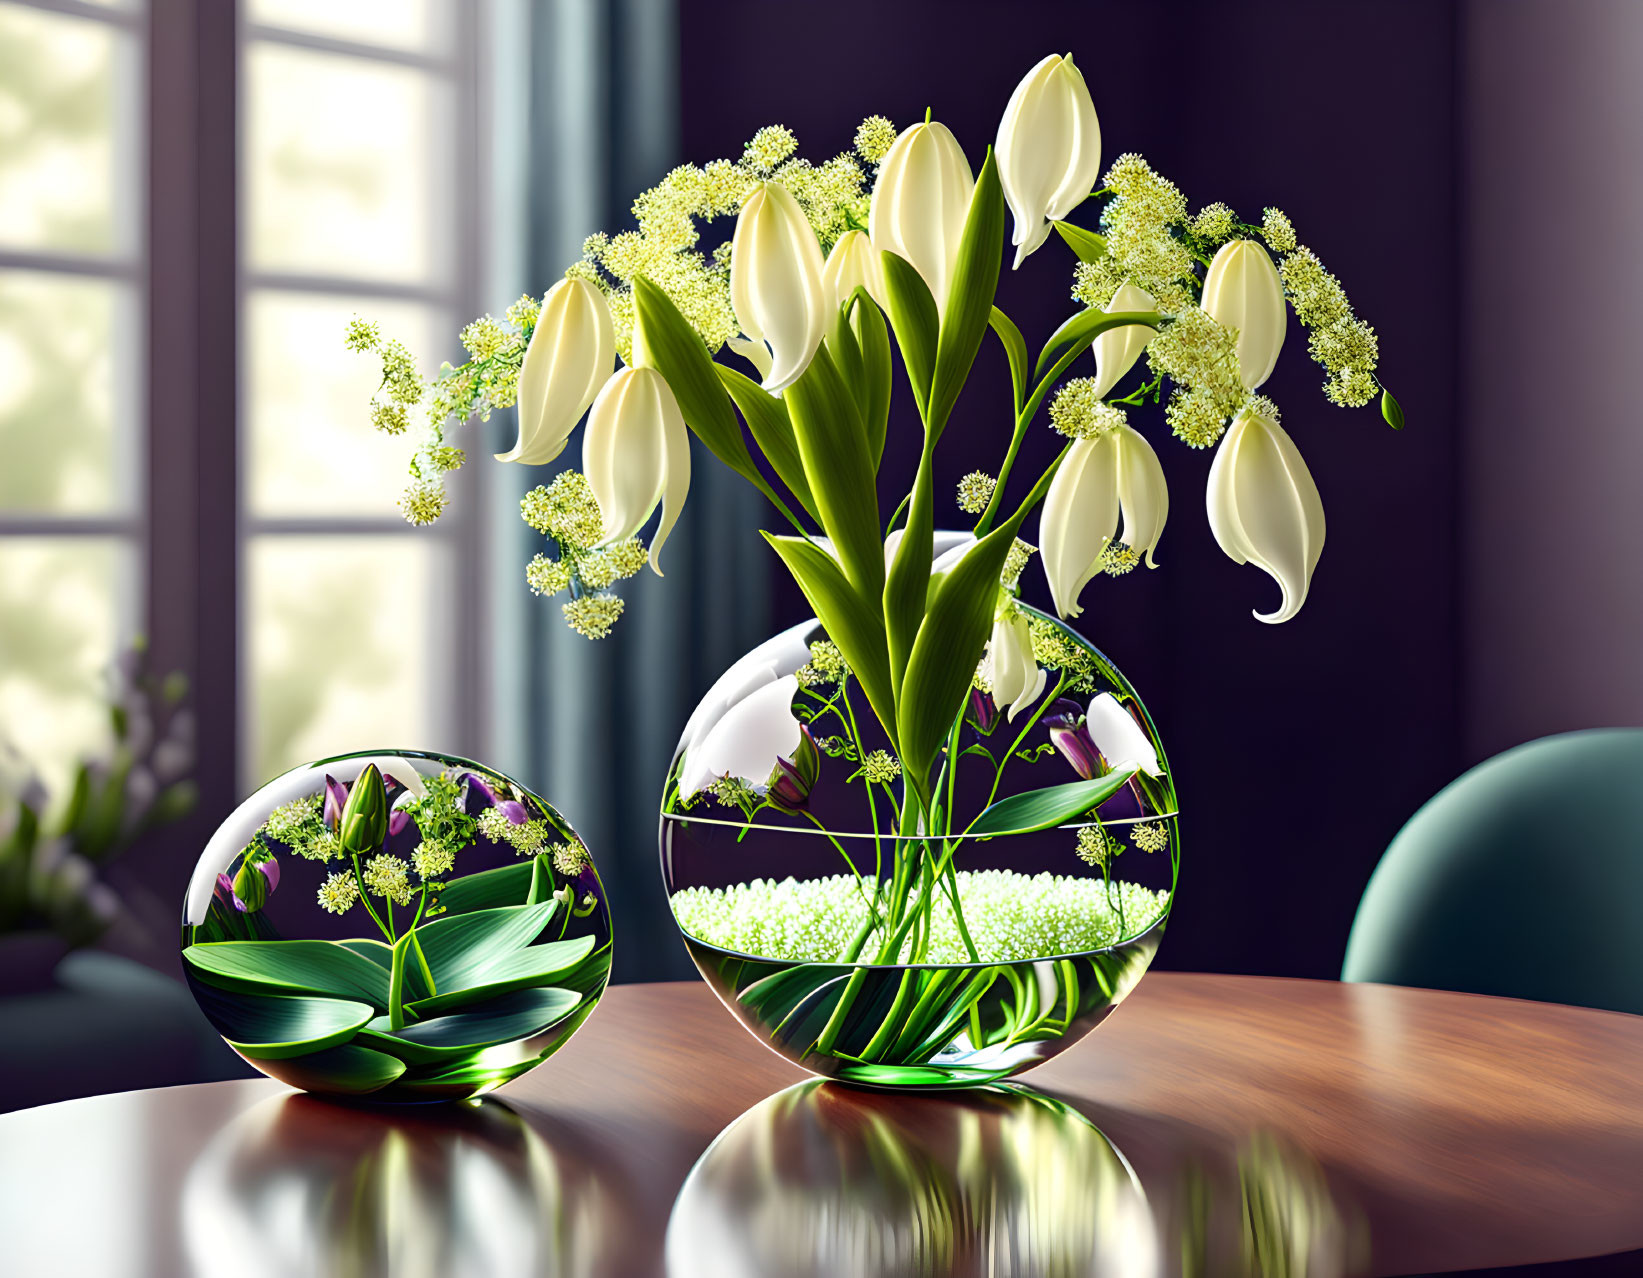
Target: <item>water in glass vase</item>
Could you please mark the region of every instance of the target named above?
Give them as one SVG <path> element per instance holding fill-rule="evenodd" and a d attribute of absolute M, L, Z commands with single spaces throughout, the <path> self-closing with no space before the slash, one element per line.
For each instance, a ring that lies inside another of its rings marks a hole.
<path fill-rule="evenodd" d="M 759 1040 L 817 1075 L 887 1087 L 963 1087 L 1015 1075 L 1062 1051 L 1104 1019 L 1140 980 L 1159 944 L 1178 876 L 1178 814 L 1172 779 L 1155 729 L 1135 691 L 1105 657 L 1069 628 L 1035 609 L 1019 608 L 1038 674 L 1027 677 L 984 660 L 962 712 L 950 727 L 928 797 L 913 795 L 854 675 L 814 620 L 786 630 L 749 653 L 723 675 L 691 716 L 670 769 L 661 813 L 661 865 L 676 920 L 692 959 L 723 1002 Z"/>

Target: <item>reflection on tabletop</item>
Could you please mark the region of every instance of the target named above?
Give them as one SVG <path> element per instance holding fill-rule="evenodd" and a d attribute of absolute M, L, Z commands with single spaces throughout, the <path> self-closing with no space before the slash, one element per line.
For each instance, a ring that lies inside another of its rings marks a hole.
<path fill-rule="evenodd" d="M 764 1100 L 725 1129 L 693 1169 L 674 1206 L 665 1245 L 670 1278 L 737 1278 L 772 1275 L 908 1278 L 913 1275 L 1213 1276 L 1226 1275 L 1327 1278 L 1360 1271 L 1366 1253 L 1357 1216 L 1337 1204 L 1313 1160 L 1268 1134 L 1257 1133 L 1225 1158 L 1192 1157 L 1172 1167 L 1159 1185 L 1144 1185 L 1126 1158 L 1091 1120 L 1063 1101 L 1014 1085 L 940 1095 L 885 1095 L 811 1080 Z"/>
<path fill-rule="evenodd" d="M 610 1192 L 593 1165 L 549 1144 L 534 1127 L 500 1101 L 484 1100 L 405 1111 L 343 1106 L 300 1094 L 273 1097 L 241 1113 L 206 1146 L 186 1173 L 181 1194 L 183 1249 L 194 1274 L 275 1275 L 387 1275 L 436 1278 L 584 1275 L 606 1271 L 599 1254 L 609 1235 Z"/>

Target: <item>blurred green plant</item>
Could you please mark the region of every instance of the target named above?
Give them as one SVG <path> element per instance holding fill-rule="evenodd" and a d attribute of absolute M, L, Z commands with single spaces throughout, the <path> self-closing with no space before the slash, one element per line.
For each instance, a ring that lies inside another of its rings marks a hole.
<path fill-rule="evenodd" d="M 0 934 L 48 931 L 73 947 L 94 943 L 120 915 L 119 896 L 103 881 L 102 871 L 144 834 L 182 819 L 195 805 L 193 718 L 186 706 L 187 679 L 177 671 L 160 678 L 149 671 L 147 647 L 140 640 L 116 659 L 109 673 L 110 742 L 103 753 L 80 760 L 62 808 L 53 812 L 50 794 L 26 756 L 13 743 L 0 743 Z"/>

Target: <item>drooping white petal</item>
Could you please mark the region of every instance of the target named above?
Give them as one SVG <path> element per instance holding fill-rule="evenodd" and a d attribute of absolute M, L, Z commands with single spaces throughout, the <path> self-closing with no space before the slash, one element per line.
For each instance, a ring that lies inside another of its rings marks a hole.
<path fill-rule="evenodd" d="M 1156 749 L 1146 734 L 1127 710 L 1109 693 L 1103 693 L 1093 699 L 1086 713 L 1086 726 L 1092 741 L 1112 770 L 1117 771 L 1133 767 L 1150 776 L 1160 776 L 1162 772 Z"/>
<path fill-rule="evenodd" d="M 761 380 L 768 377 L 773 362 L 769 346 L 764 341 L 757 341 L 741 336 L 728 338 L 727 344 L 733 352 L 748 360 L 753 365 Z"/>
<path fill-rule="evenodd" d="M 688 432 L 672 392 L 661 373 L 651 368 L 625 368 L 614 374 L 593 404 L 584 438 L 584 471 L 604 518 L 601 545 L 635 536 L 661 501 L 664 510 L 650 549 L 650 565 L 660 576 L 659 553 L 679 515 L 689 487 L 690 471 Z"/>
<path fill-rule="evenodd" d="M 1261 245 L 1251 240 L 1235 240 L 1222 246 L 1208 268 L 1201 295 L 1200 307 L 1221 325 L 1239 330 L 1237 346 L 1240 375 L 1246 389 L 1254 391 L 1270 377 L 1282 347 L 1288 322 L 1281 280 L 1269 255 Z"/>
<path fill-rule="evenodd" d="M 856 288 L 863 287 L 880 306 L 886 303 L 880 260 L 867 234 L 858 230 L 849 230 L 839 237 L 824 264 L 823 275 L 824 290 L 834 313 L 846 303 Z"/>
<path fill-rule="evenodd" d="M 1153 328 L 1136 325 L 1127 325 L 1120 328 L 1109 329 L 1100 334 L 1092 345 L 1096 366 L 1094 395 L 1103 399 L 1131 369 L 1157 331 Z M 1118 288 L 1110 302 L 1103 309 L 1107 314 L 1156 310 L 1156 300 L 1149 292 L 1127 281 Z"/>
<path fill-rule="evenodd" d="M 788 675 L 759 686 L 727 709 L 706 733 L 690 761 L 689 777 L 681 776 L 681 796 L 687 799 L 718 777 L 731 775 L 762 789 L 780 757 L 792 758 L 800 742 L 800 723 L 790 708 L 799 686 L 795 676 Z"/>
<path fill-rule="evenodd" d="M 939 315 L 944 310 L 975 183 L 969 164 L 952 133 L 939 122 L 917 124 L 902 132 L 881 163 L 874 190 L 869 220 L 869 233 L 874 250 L 898 253 L 918 271 L 933 295 Z"/>
<path fill-rule="evenodd" d="M 1149 568 L 1156 567 L 1153 554 L 1167 520 L 1169 499 L 1165 474 L 1155 452 L 1144 436 L 1126 424 L 1113 431 L 1118 447 L 1117 483 L 1119 502 L 1123 518 L 1121 540 L 1144 559 Z"/>
<path fill-rule="evenodd" d="M 495 456 L 501 461 L 543 465 L 561 453 L 569 435 L 613 371 L 616 351 L 613 326 L 608 304 L 596 286 L 580 278 L 562 278 L 545 297 L 520 369 L 517 391 L 519 437 L 513 449 Z"/>
<path fill-rule="evenodd" d="M 1292 619 L 1304 603 L 1325 539 L 1325 519 L 1317 487 L 1291 439 L 1274 420 L 1247 411 L 1236 418 L 1221 441 L 1209 475 L 1206 503 L 1212 532 L 1224 552 L 1237 563 L 1251 562 L 1278 581 L 1282 594 L 1280 607 L 1271 614 L 1254 613 L 1258 620 L 1274 624 Z"/>
<path fill-rule="evenodd" d="M 1001 120 L 995 149 L 1002 191 L 1015 219 L 1012 243 L 1017 246 L 1015 268 L 1047 239 L 1052 220 L 1064 218 L 1090 191 L 1100 167 L 1100 137 L 1098 120 L 1086 84 L 1070 56 L 1050 55 L 1039 62 L 1015 88 Z"/>
<path fill-rule="evenodd" d="M 768 181 L 755 190 L 741 209 L 732 241 L 730 284 L 732 307 L 747 338 L 768 343 L 773 362 L 762 383 L 765 390 L 782 390 L 802 374 L 822 341 L 830 316 L 822 283 L 823 259 L 814 231 L 791 193 L 780 182 Z"/>
<path fill-rule="evenodd" d="M 1028 618 L 1013 608 L 995 618 L 989 645 L 993 699 L 997 705 L 1008 707 L 1008 719 L 1013 720 L 1020 711 L 1031 706 L 1043 692 L 1048 676 L 1036 663 Z"/>
<path fill-rule="evenodd" d="M 1040 552 L 1055 608 L 1062 619 L 1079 616 L 1078 594 L 1096 571 L 1102 553 L 1116 535 L 1121 508 L 1118 485 L 1118 452 L 1109 435 L 1075 441 L 1054 477 L 1046 496 L 1040 520 Z"/>
<path fill-rule="evenodd" d="M 1057 77 L 1072 104 L 1074 130 L 1070 159 L 1061 183 L 1051 197 L 1047 216 L 1053 221 L 1063 219 L 1089 196 L 1097 181 L 1101 166 L 1101 135 L 1098 117 L 1085 80 L 1069 52 L 1062 60 Z"/>

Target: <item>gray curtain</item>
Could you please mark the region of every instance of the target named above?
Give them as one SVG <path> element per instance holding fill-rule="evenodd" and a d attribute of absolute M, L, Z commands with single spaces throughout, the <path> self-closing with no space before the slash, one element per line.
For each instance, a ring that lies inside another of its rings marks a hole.
<path fill-rule="evenodd" d="M 658 807 L 663 778 L 684 720 L 719 671 L 770 632 L 767 551 L 755 532 L 765 513 L 758 495 L 695 444 L 690 498 L 664 552 L 662 580 L 647 571 L 623 586 L 627 611 L 611 637 L 591 643 L 564 626 L 557 601 L 534 599 L 524 591 L 517 572 L 535 549 L 510 500 L 495 504 L 512 518 L 517 555 L 504 550 L 502 570 L 512 582 L 516 634 L 523 636 L 519 687 L 500 691 L 524 702 L 498 709 L 517 724 L 526 774 L 572 822 L 592 849 L 615 915 L 615 980 L 647 980 L 692 975 L 661 886 L 657 845 Z M 529 7 L 529 128 L 524 147 L 527 181 L 526 269 L 532 292 L 544 292 L 577 257 L 587 234 L 629 228 L 632 198 L 678 162 L 678 44 L 675 0 L 547 0 Z M 544 467 L 521 477 L 521 488 L 552 478 Z M 561 463 L 579 466 L 579 450 L 572 446 Z"/>

